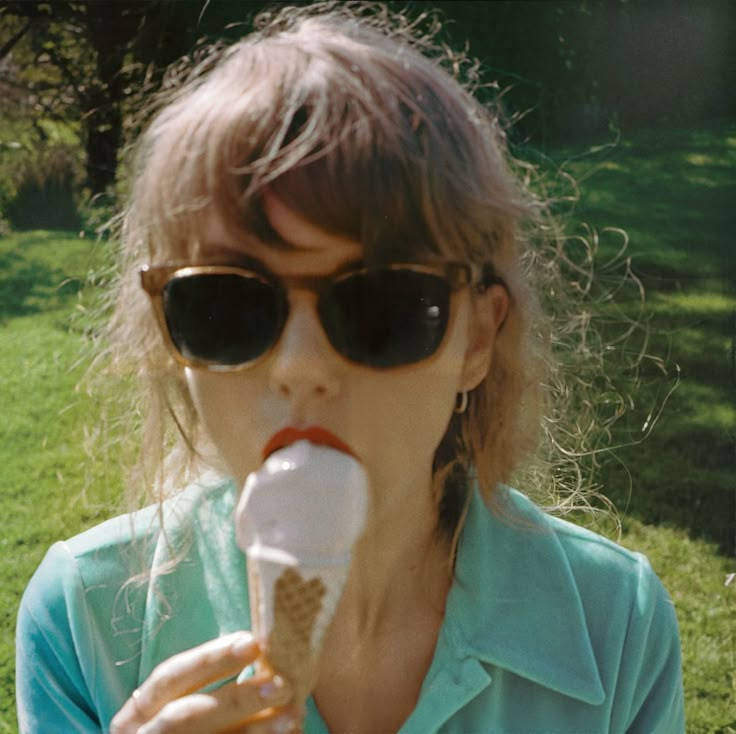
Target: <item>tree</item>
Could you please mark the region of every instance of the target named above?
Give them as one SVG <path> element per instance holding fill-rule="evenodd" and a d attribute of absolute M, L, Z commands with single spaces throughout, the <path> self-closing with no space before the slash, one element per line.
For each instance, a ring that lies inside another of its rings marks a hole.
<path fill-rule="evenodd" d="M 22 70 L 5 63 L 3 83 L 24 90 L 33 121 L 37 124 L 39 118 L 79 121 L 86 157 L 86 183 L 93 194 L 103 193 L 114 184 L 117 165 L 117 155 L 122 139 L 122 103 L 125 78 L 123 70 L 125 56 L 137 32 L 145 6 L 140 3 L 51 2 L 9 2 L 2 7 L 2 17 L 5 22 L 9 19 L 24 25 L 4 45 L 6 59 L 16 51 L 25 57 Z"/>
<path fill-rule="evenodd" d="M 657 0 L 636 4 L 621 0 L 499 1 L 455 0 L 427 2 L 397 0 L 388 4 L 416 15 L 438 8 L 445 20 L 442 38 L 452 46 L 468 44 L 470 54 L 482 60 L 481 81 L 499 81 L 500 101 L 517 114 L 531 112 L 513 128 L 516 138 L 531 138 L 535 146 L 563 136 L 600 133 L 612 118 L 624 123 L 645 124 L 686 114 L 732 114 L 736 98 L 729 92 L 736 80 L 727 40 L 736 26 L 736 5 L 730 0 L 691 4 L 683 0 Z M 33 125 L 41 118 L 76 121 L 85 154 L 86 183 L 93 195 L 104 192 L 114 185 L 118 154 L 123 138 L 127 111 L 138 107 L 171 62 L 189 53 L 201 40 L 242 37 L 250 29 L 252 16 L 268 3 L 262 0 L 17 0 L 3 0 L 0 16 L 7 37 L 0 37 L 0 114 L 29 114 Z"/>
<path fill-rule="evenodd" d="M 58 0 L 50 2 L 16 0 L 5 2 L 0 9 L 0 19 L 10 30 L 9 38 L 0 40 L 0 86 L 23 92 L 29 109 L 35 117 L 78 121 L 85 153 L 86 183 L 93 195 L 104 193 L 114 185 L 119 152 L 123 139 L 123 123 L 126 100 L 133 98 L 140 102 L 140 97 L 159 80 L 166 66 L 190 51 L 201 37 L 217 38 L 227 34 L 229 25 L 241 23 L 248 27 L 248 18 L 263 6 L 263 2 L 231 3 L 201 0 Z M 23 58 L 22 68 L 7 61 L 14 53 Z"/>

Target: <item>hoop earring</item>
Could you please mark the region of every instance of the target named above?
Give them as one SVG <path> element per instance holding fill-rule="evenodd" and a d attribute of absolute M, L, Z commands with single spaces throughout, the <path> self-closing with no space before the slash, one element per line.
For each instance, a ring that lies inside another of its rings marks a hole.
<path fill-rule="evenodd" d="M 468 391 L 463 391 L 457 395 L 456 400 L 456 404 L 454 409 L 454 413 L 458 414 L 462 414 L 466 412 L 468 405 Z"/>

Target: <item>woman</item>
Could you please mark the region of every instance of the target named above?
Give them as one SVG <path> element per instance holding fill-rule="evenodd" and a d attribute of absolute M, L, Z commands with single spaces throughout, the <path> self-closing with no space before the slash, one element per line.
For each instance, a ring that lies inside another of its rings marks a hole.
<path fill-rule="evenodd" d="M 414 39 L 408 23 L 335 6 L 283 11 L 262 21 L 259 32 L 200 63 L 153 119 L 142 141 L 124 232 L 124 269 L 111 334 L 117 368 L 128 363 L 151 387 L 150 416 L 144 428 L 145 480 L 158 488 L 159 503 L 52 547 L 25 594 L 18 626 L 18 700 L 22 731 L 238 732 L 672 732 L 683 731 L 679 643 L 673 607 L 645 559 L 582 529 L 546 516 L 505 484 L 533 451 L 542 422 L 549 358 L 523 231 L 535 208 L 509 171 L 497 122 L 434 60 L 428 39 Z M 234 542 L 232 512 L 242 485 L 284 430 L 293 437 L 339 443 L 361 460 L 370 480 L 370 509 L 365 530 L 355 548 L 349 579 L 324 643 L 318 680 L 308 701 L 294 700 L 289 683 L 262 671 L 239 676 L 261 653 L 250 633 L 245 560 Z M 160 416 L 167 414 L 178 433 L 173 446 Z"/>

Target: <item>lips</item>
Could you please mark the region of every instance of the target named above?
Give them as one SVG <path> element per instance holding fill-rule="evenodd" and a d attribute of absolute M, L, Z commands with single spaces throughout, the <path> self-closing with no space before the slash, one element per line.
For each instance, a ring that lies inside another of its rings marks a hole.
<path fill-rule="evenodd" d="M 326 429 L 320 427 L 294 428 L 289 427 L 279 431 L 270 438 L 263 451 L 263 461 L 276 451 L 300 440 L 306 440 L 316 445 L 328 446 L 354 457 L 354 451 L 343 441 Z"/>

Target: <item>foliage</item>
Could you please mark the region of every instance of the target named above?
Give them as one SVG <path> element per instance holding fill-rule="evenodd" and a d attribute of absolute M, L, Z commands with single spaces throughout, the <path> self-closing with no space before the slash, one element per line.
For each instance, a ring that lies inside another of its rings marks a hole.
<path fill-rule="evenodd" d="M 654 124 L 695 121 L 735 113 L 736 103 L 729 90 L 736 86 L 736 67 L 732 62 L 730 41 L 736 28 L 736 6 L 728 0 L 694 3 L 683 0 L 656 0 L 638 4 L 623 0 L 593 0 L 482 2 L 450 0 L 430 4 L 441 9 L 446 18 L 446 39 L 457 48 L 467 43 L 470 53 L 481 60 L 486 81 L 497 80 L 505 108 L 521 119 L 516 127 L 516 139 L 531 139 L 534 146 L 559 145 L 560 140 L 602 135 L 610 125 L 628 130 Z M 428 3 L 414 2 L 410 6 L 425 10 Z"/>
<path fill-rule="evenodd" d="M 736 66 L 730 63 L 730 38 L 736 30 L 736 5 L 728 0 L 692 4 L 683 0 L 631 3 L 624 0 L 593 0 L 476 2 L 465 0 L 422 2 L 400 0 L 387 3 L 395 9 L 407 8 L 416 17 L 438 9 L 443 20 L 442 41 L 458 49 L 467 45 L 470 54 L 482 61 L 480 80 L 515 120 L 514 139 L 531 139 L 537 148 L 567 138 L 598 135 L 610 126 L 627 129 L 660 121 L 704 119 L 736 112 L 736 97 L 728 92 L 736 86 Z M 4 36 L 0 40 L 0 91 L 10 102 L 0 118 L 24 119 L 44 143 L 38 120 L 75 121 L 85 160 L 85 182 L 92 197 L 114 190 L 116 170 L 126 131 L 136 132 L 136 112 L 160 81 L 167 65 L 190 53 L 204 40 L 235 39 L 250 31 L 254 14 L 272 4 L 264 0 L 246 0 L 236 3 L 201 0 L 117 0 L 113 3 L 84 0 L 6 0 L 0 7 Z"/>
<path fill-rule="evenodd" d="M 23 101 L 23 107 L 33 115 L 53 120 L 81 120 L 81 141 L 86 153 L 86 183 L 95 194 L 114 184 L 118 152 L 122 139 L 122 111 L 121 107 L 123 76 L 121 72 L 124 57 L 139 22 L 133 3 L 121 3 L 113 17 L 111 5 L 80 2 L 6 2 L 0 12 L 5 22 L 26 31 L 6 52 L 6 59 L 0 81 L 6 87 L 12 88 Z"/>
<path fill-rule="evenodd" d="M 73 148 L 56 144 L 27 157 L 25 163 L 15 173 L 15 191 L 6 208 L 7 219 L 13 227 L 20 230 L 41 228 L 74 229 L 80 225 L 77 198 L 78 162 Z"/>
<path fill-rule="evenodd" d="M 11 93 L 17 102 L 15 116 L 26 118 L 33 127 L 37 119 L 80 120 L 80 143 L 84 150 L 86 163 L 85 182 L 92 196 L 109 193 L 114 187 L 120 149 L 124 141 L 124 118 L 129 108 L 137 109 L 148 92 L 158 84 L 166 66 L 190 51 L 208 23 L 221 36 L 228 21 L 243 20 L 242 11 L 234 6 L 213 3 L 205 24 L 198 22 L 203 9 L 199 3 L 170 0 L 120 0 L 114 4 L 66 0 L 50 3 L 37 0 L 3 2 L 0 13 L 10 35 L 0 52 L 0 91 Z"/>
<path fill-rule="evenodd" d="M 15 228 L 41 227 L 76 228 L 79 223 L 80 184 L 83 177 L 83 164 L 75 125 L 47 120 L 36 120 L 33 128 L 19 118 L 0 118 L 0 211 Z"/>

